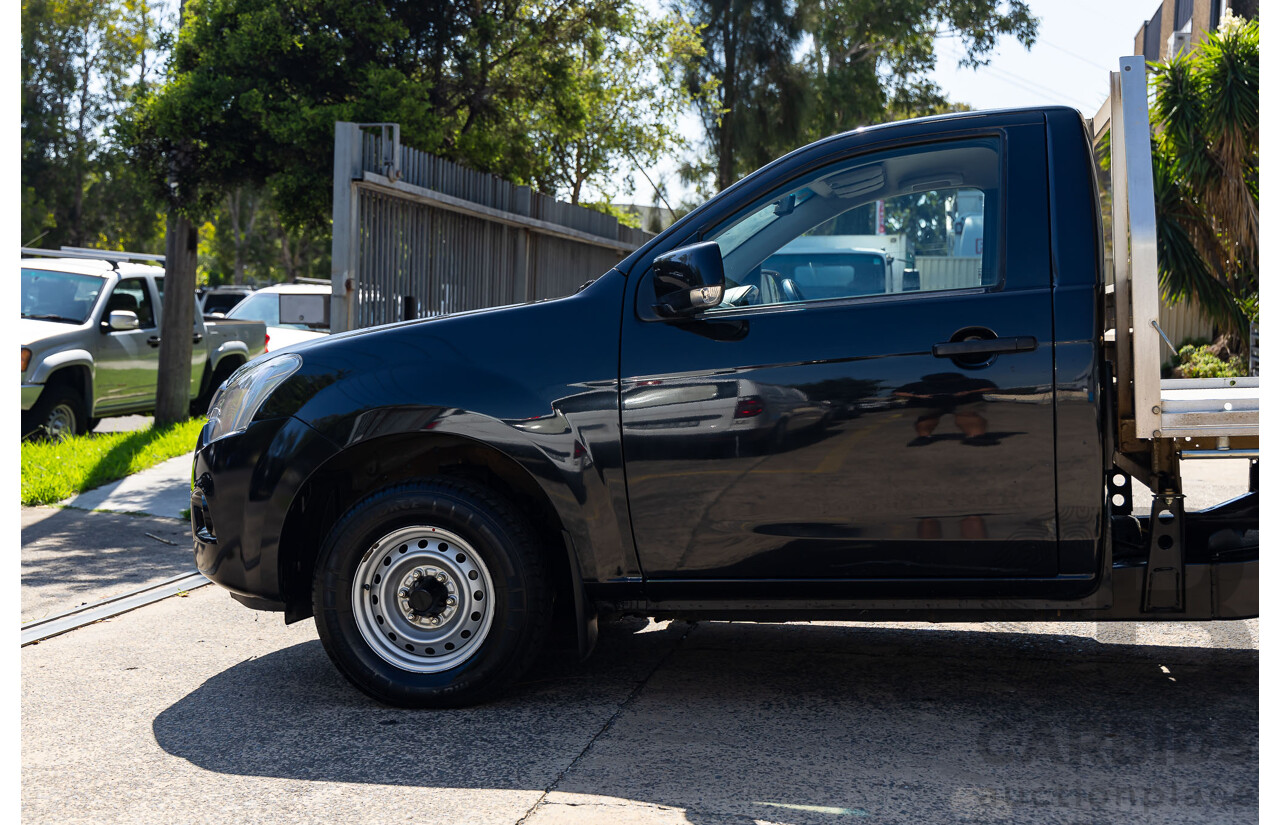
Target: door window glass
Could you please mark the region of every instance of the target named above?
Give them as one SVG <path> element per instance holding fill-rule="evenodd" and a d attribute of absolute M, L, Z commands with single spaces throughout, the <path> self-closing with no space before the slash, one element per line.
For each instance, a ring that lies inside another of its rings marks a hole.
<path fill-rule="evenodd" d="M 857 159 L 823 169 L 774 193 L 707 237 L 720 245 L 726 272 L 726 294 L 720 310 L 737 307 L 983 287 L 998 284 L 999 144 L 995 138 L 953 142 Z"/>
<path fill-rule="evenodd" d="M 129 278 L 121 281 L 114 289 L 108 301 L 104 314 L 106 317 L 110 312 L 121 310 L 134 312 L 138 318 L 140 328 L 150 328 L 154 326 L 154 317 L 153 306 L 145 278 Z"/>

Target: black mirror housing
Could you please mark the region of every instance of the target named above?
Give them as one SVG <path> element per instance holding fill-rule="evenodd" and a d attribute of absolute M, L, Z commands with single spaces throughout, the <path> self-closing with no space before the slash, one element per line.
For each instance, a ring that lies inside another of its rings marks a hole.
<path fill-rule="evenodd" d="M 714 242 L 701 242 L 673 250 L 656 258 L 653 263 L 653 281 L 657 302 L 653 308 L 658 315 L 665 318 L 688 316 L 719 305 L 724 295 L 725 279 L 722 256 L 718 245 Z"/>

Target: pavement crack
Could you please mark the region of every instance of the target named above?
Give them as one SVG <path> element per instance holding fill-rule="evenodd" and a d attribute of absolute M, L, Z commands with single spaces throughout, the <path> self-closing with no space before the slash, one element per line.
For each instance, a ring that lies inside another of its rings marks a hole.
<path fill-rule="evenodd" d="M 555 778 L 544 790 L 535 802 L 514 825 L 524 825 L 545 803 L 547 798 L 563 780 L 567 774 L 573 770 L 592 748 L 598 739 L 608 732 L 619 717 L 630 706 L 656 673 L 682 645 L 698 622 L 692 622 L 687 625 L 685 631 L 634 687 L 606 721 L 597 733 L 593 735 L 579 753 Z"/>

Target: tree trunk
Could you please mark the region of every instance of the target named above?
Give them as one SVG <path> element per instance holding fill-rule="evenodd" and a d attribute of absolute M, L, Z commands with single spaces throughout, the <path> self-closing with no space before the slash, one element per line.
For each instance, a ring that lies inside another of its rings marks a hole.
<path fill-rule="evenodd" d="M 171 208 L 168 216 L 165 255 L 165 277 L 155 416 L 155 426 L 163 426 L 190 418 L 190 387 L 192 376 L 193 331 L 195 320 L 195 304 L 197 232 L 190 220 Z"/>
<path fill-rule="evenodd" d="M 737 27 L 742 22 L 737 18 L 735 6 L 731 3 L 726 6 L 723 30 L 724 74 L 721 90 L 723 110 L 719 122 L 717 138 L 717 190 L 722 191 L 734 183 L 735 150 L 734 139 L 738 79 L 737 74 Z"/>
<path fill-rule="evenodd" d="M 236 286 L 244 284 L 245 264 L 248 246 L 251 241 L 258 213 L 259 199 L 251 193 L 248 197 L 248 211 L 246 223 L 242 224 L 242 218 L 245 218 L 244 191 L 242 187 L 237 187 L 228 197 L 228 211 L 232 226 L 232 233 L 235 250 L 233 281 Z"/>

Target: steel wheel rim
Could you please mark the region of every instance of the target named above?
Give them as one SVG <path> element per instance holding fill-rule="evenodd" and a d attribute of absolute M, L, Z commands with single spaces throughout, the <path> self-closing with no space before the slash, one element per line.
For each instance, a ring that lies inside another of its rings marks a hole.
<path fill-rule="evenodd" d="M 49 438 L 53 440 L 61 440 L 74 433 L 76 420 L 75 412 L 69 404 L 61 403 L 51 409 L 45 424 L 45 428 Z"/>
<path fill-rule="evenodd" d="M 470 659 L 480 648 L 491 627 L 494 613 L 493 583 L 487 566 L 471 545 L 453 532 L 427 525 L 416 525 L 396 530 L 380 539 L 365 553 L 357 567 L 352 582 L 352 601 L 355 623 L 364 641 L 382 660 L 409 672 L 434 673 L 450 669 Z"/>

